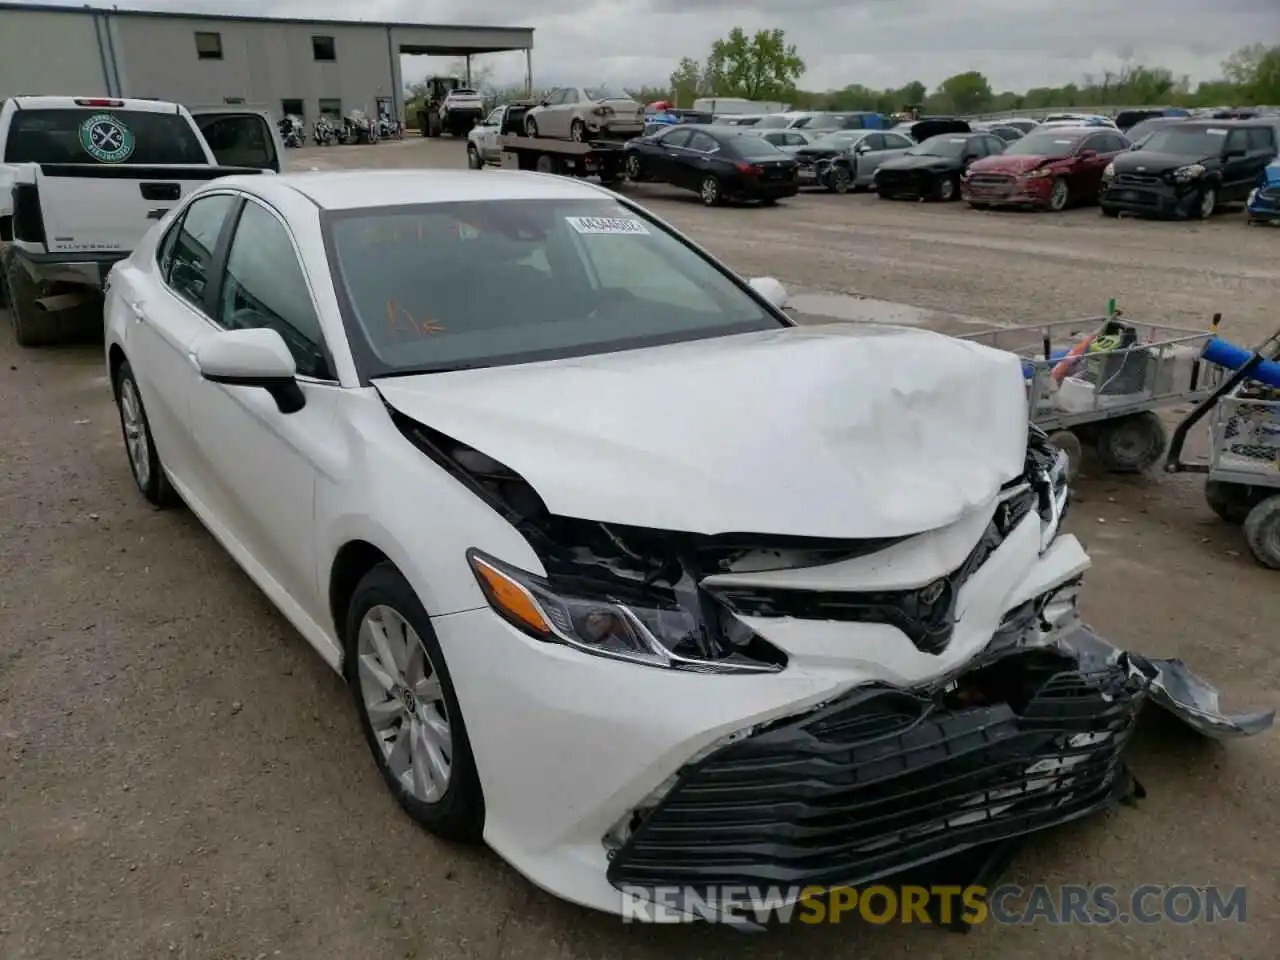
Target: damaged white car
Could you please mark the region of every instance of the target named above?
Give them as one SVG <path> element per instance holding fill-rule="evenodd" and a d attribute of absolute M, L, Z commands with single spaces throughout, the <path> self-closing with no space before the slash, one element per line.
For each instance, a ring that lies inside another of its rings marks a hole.
<path fill-rule="evenodd" d="M 179 496 L 326 660 L 349 680 L 374 759 L 403 809 L 442 838 L 482 838 L 534 883 L 578 903 L 616 912 L 634 891 L 750 885 L 851 886 L 1032 832 L 1101 809 L 1135 790 L 1120 757 L 1141 702 L 1153 699 L 1209 735 L 1258 732 L 1272 715 L 1227 716 L 1182 664 L 1121 653 L 1079 623 L 1075 592 L 1089 561 L 1076 537 L 1058 532 L 1068 496 L 1061 457 L 1029 423 L 1018 358 L 929 332 L 870 326 L 796 327 L 782 311 L 777 282 L 746 283 L 648 212 L 605 190 L 571 179 L 515 172 L 367 171 L 221 179 L 190 195 L 109 276 L 106 350 L 132 472 L 144 496 L 158 505 Z"/>

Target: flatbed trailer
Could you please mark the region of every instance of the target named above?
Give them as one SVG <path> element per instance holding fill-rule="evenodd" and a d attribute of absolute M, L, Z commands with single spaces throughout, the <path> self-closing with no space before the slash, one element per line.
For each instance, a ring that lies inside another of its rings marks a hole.
<path fill-rule="evenodd" d="M 602 184 L 617 184 L 625 178 L 625 157 L 622 142 L 602 141 L 578 142 L 551 138 L 504 135 L 499 137 L 500 164 L 503 168 L 535 171 L 577 177 L 598 176 Z"/>

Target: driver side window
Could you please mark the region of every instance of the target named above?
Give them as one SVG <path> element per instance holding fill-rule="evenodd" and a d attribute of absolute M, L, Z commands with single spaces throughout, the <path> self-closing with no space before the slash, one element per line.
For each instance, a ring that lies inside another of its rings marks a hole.
<path fill-rule="evenodd" d="M 217 321 L 225 329 L 265 328 L 276 330 L 284 340 L 295 360 L 299 374 L 319 379 L 334 379 L 327 360 L 323 336 L 308 284 L 297 257 L 290 234 L 279 220 L 258 203 L 246 201 L 229 251 L 221 292 Z"/>
<path fill-rule="evenodd" d="M 238 199 L 225 193 L 194 200 L 171 230 L 160 250 L 159 265 L 163 281 L 172 291 L 198 310 L 204 311 L 206 290 L 210 277 L 214 254 L 228 215 L 235 207 Z"/>

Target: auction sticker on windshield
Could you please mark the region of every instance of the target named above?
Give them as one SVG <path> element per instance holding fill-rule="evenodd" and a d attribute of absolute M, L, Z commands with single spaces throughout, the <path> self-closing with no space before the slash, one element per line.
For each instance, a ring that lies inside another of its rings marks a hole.
<path fill-rule="evenodd" d="M 1228 130 L 1224 128 L 1209 128 L 1205 131 L 1208 135 L 1217 136 L 1227 136 Z"/>
<path fill-rule="evenodd" d="M 111 164 L 124 162 L 133 154 L 136 142 L 133 132 L 118 118 L 111 114 L 104 113 L 91 115 L 79 127 L 79 138 L 82 146 L 89 155 L 100 162 Z"/>
<path fill-rule="evenodd" d="M 567 217 L 566 220 L 575 231 L 581 234 L 629 234 L 646 235 L 650 232 L 642 221 L 632 218 L 610 217 Z"/>

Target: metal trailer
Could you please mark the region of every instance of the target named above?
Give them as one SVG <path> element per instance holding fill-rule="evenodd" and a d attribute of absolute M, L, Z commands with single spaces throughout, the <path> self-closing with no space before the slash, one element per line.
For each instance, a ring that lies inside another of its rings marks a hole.
<path fill-rule="evenodd" d="M 1268 387 L 1251 379 L 1251 375 L 1264 360 L 1280 361 L 1280 329 L 1255 350 L 1249 361 L 1231 375 L 1193 409 L 1174 430 L 1164 469 L 1170 473 L 1199 473 L 1205 475 L 1205 499 L 1212 510 L 1225 521 L 1243 526 L 1244 536 L 1253 556 L 1262 565 L 1280 571 L 1280 389 Z M 1192 462 L 1183 459 L 1184 446 L 1192 428 L 1208 416 L 1208 458 Z"/>
<path fill-rule="evenodd" d="M 549 138 L 505 135 L 499 138 L 501 167 L 509 169 L 534 170 L 539 172 L 580 177 L 597 176 L 603 185 L 616 185 L 625 177 L 625 157 L 622 142 L 602 141 L 579 142 Z"/>
<path fill-rule="evenodd" d="M 1052 435 L 1054 442 L 1068 454 L 1073 475 L 1077 471 L 1085 443 L 1094 448 L 1103 467 L 1112 473 L 1139 473 L 1155 465 L 1165 452 L 1168 437 L 1156 410 L 1178 404 L 1196 402 L 1210 395 L 1225 376 L 1222 368 L 1200 360 L 1200 353 L 1215 334 L 1220 314 L 1208 331 L 1129 322 L 1117 314 L 987 330 L 960 337 L 1022 356 L 1032 421 Z M 1129 344 L 1112 349 L 1091 349 L 1063 367 L 1063 354 L 1086 337 L 1098 334 L 1110 320 L 1123 324 Z"/>

